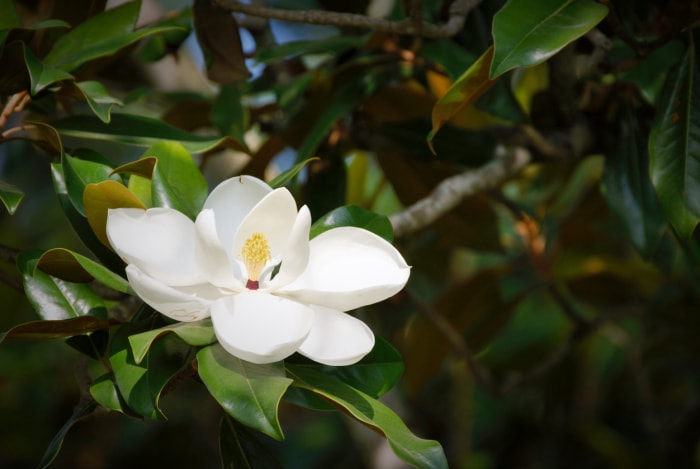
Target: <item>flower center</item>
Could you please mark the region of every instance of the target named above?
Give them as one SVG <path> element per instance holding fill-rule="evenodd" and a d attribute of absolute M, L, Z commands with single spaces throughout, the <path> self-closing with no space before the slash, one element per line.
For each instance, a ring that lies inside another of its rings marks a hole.
<path fill-rule="evenodd" d="M 248 276 L 248 280 L 246 284 L 246 288 L 253 290 L 259 289 L 259 278 L 262 271 L 271 257 L 270 248 L 266 237 L 261 233 L 253 233 L 245 242 L 241 251 L 241 256 L 247 271 Z"/>

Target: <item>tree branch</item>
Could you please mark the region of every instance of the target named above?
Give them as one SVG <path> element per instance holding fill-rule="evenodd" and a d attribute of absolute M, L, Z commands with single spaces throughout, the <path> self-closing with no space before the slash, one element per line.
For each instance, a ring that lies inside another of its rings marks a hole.
<path fill-rule="evenodd" d="M 420 200 L 403 211 L 390 216 L 390 221 L 394 230 L 395 236 L 400 236 L 427 226 L 455 207 L 466 197 L 498 185 L 509 177 L 515 174 L 528 164 L 531 158 L 530 153 L 522 147 L 515 147 L 508 149 L 500 146 L 495 159 L 478 169 L 467 171 L 443 180 L 428 196 Z"/>
<path fill-rule="evenodd" d="M 398 34 L 415 35 L 431 38 L 444 38 L 453 36 L 463 28 L 468 13 L 479 4 L 481 0 L 456 0 L 450 5 L 448 21 L 440 25 L 422 21 L 416 21 L 413 16 L 400 21 L 393 21 L 380 18 L 373 18 L 365 15 L 321 10 L 288 10 L 241 3 L 236 0 L 214 0 L 220 7 L 230 11 L 248 15 L 299 23 L 355 27 Z M 421 2 L 413 2 L 414 5 Z"/>

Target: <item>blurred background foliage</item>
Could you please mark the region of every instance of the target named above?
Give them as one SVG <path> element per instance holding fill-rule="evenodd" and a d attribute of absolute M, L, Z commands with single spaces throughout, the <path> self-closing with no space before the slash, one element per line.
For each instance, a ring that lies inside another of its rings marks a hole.
<path fill-rule="evenodd" d="M 235 2 L 160 0 L 137 2 L 138 26 L 112 32 L 117 45 L 86 41 L 110 34 L 102 29 L 60 49 L 56 38 L 117 3 L 101 1 L 1 0 L 0 5 L 0 94 L 4 108 L 0 145 L 0 192 L 8 210 L 0 214 L 2 331 L 38 318 L 24 296 L 15 262 L 17 251 L 64 247 L 89 255 L 65 218 L 51 182 L 50 165 L 63 148 L 97 150 L 115 165 L 133 161 L 156 139 L 178 139 L 193 153 L 210 186 L 237 173 L 270 178 L 296 163 L 317 156 L 288 187 L 316 218 L 341 205 L 357 205 L 397 220 L 396 215 L 427 196 L 445 179 L 493 162 L 499 148 L 522 148 L 532 157 L 526 167 L 464 198 L 453 208 L 427 224 L 398 232 L 395 241 L 413 269 L 405 292 L 357 313 L 405 357 L 405 375 L 386 399 L 418 435 L 441 441 L 452 467 L 473 468 L 627 468 L 700 467 L 699 235 L 695 229 L 700 213 L 700 61 L 697 28 L 700 4 L 689 0 L 456 2 L 470 9 L 463 26 L 444 38 L 421 37 L 420 19 L 435 26 L 454 16 L 449 1 L 267 1 L 269 7 L 297 10 L 330 11 L 414 21 L 408 34 L 335 24 L 315 25 L 226 12 Z M 201 385 L 190 381 L 163 395 L 163 409 L 169 421 L 142 421 L 103 411 L 73 426 L 53 467 L 118 468 L 137 461 L 150 467 L 219 467 L 217 439 L 220 410 Z M 32 342 L 7 339 L 0 349 L 0 468 L 34 467 L 81 395 L 81 359 L 60 340 Z M 310 413 L 294 407 L 280 409 L 287 443 L 263 442 L 286 467 L 400 467 L 381 443 L 340 414 Z M 546 20 L 549 10 L 566 13 Z"/>

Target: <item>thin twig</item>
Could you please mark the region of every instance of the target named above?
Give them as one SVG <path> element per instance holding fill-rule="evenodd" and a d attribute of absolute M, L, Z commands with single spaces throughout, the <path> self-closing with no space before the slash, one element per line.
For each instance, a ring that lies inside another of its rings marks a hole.
<path fill-rule="evenodd" d="M 374 18 L 360 14 L 327 11 L 323 10 L 288 10 L 241 3 L 236 0 L 213 0 L 221 7 L 227 10 L 248 15 L 292 22 L 347 27 L 355 27 L 398 34 L 417 35 L 430 38 L 445 38 L 453 36 L 462 29 L 468 13 L 479 4 L 481 0 L 456 0 L 450 5 L 448 21 L 440 25 L 422 21 L 417 24 L 411 17 L 398 21 L 387 20 L 382 18 Z"/>
<path fill-rule="evenodd" d="M 0 133 L 0 140 L 6 139 L 12 135 L 23 131 L 32 130 L 36 130 L 37 126 L 30 124 L 26 125 L 21 125 L 8 129 L 5 131 Z"/>
<path fill-rule="evenodd" d="M 508 149 L 499 146 L 496 158 L 478 169 L 464 172 L 443 180 L 429 195 L 402 211 L 389 217 L 396 236 L 400 236 L 420 229 L 430 224 L 455 207 L 466 197 L 499 185 L 508 178 L 514 175 L 530 162 L 531 156 L 527 150 L 521 147 L 515 147 Z"/>
<path fill-rule="evenodd" d="M 31 99 L 31 97 L 28 92 L 22 91 L 11 96 L 0 115 L 0 130 L 4 127 L 12 114 L 20 112 L 24 109 Z"/>

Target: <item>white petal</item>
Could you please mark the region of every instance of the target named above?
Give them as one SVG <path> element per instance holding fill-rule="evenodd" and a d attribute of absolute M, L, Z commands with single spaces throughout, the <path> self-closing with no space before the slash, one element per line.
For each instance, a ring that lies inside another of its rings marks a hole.
<path fill-rule="evenodd" d="M 286 246 L 289 236 L 298 214 L 296 203 L 290 192 L 285 187 L 273 191 L 263 198 L 250 212 L 241 223 L 233 239 L 233 254 L 239 254 L 246 240 L 255 233 L 262 233 L 267 239 L 273 259 L 279 261 L 281 254 Z"/>
<path fill-rule="evenodd" d="M 343 366 L 353 364 L 359 361 L 374 348 L 375 338 L 371 330 L 365 323 L 354 317 L 337 310 L 314 306 L 315 316 L 314 323 L 310 332 L 306 339 L 299 348 L 300 353 L 313 360 L 320 363 L 333 366 Z"/>
<path fill-rule="evenodd" d="M 283 286 L 293 281 L 301 275 L 307 267 L 309 256 L 309 232 L 311 224 L 311 216 L 308 207 L 304 206 L 300 209 L 288 239 L 287 244 L 282 253 L 280 269 L 276 276 L 271 280 L 268 286 L 272 290 Z"/>
<path fill-rule="evenodd" d="M 204 284 L 193 286 L 174 288 L 164 284 L 146 274 L 137 267 L 132 264 L 127 266 L 126 272 L 130 285 L 141 299 L 157 311 L 175 320 L 188 322 L 195 321 L 209 317 L 210 313 L 210 307 L 213 301 L 220 297 L 220 292 L 210 285 Z"/>
<path fill-rule="evenodd" d="M 261 291 L 245 291 L 240 294 L 222 299 L 214 303 L 211 310 L 214 329 L 220 344 L 231 354 L 244 360 L 259 364 L 279 361 L 294 353 L 307 336 L 314 320 L 314 311 L 307 306 L 287 299 L 276 297 Z"/>
<path fill-rule="evenodd" d="M 196 265 L 194 254 L 195 239 L 193 222 L 183 214 L 175 210 L 167 208 L 153 208 L 146 210 L 129 208 L 109 209 L 106 230 L 110 243 L 117 253 L 129 264 L 135 264 L 144 272 L 160 281 L 173 286 L 193 285 L 201 283 L 204 279 Z"/>
<path fill-rule="evenodd" d="M 410 269 L 401 255 L 392 245 L 382 238 L 366 230 L 353 227 L 340 227 L 325 232 L 311 240 L 309 261 L 305 272 L 294 282 L 278 290 L 278 294 L 306 303 L 319 305 L 345 311 L 381 301 L 392 296 L 402 289 L 408 280 Z"/>
<path fill-rule="evenodd" d="M 243 287 L 241 280 L 242 276 L 238 264 L 234 261 L 232 253 L 226 250 L 219 240 L 216 229 L 215 212 L 210 209 L 204 209 L 198 216 L 195 222 L 196 239 L 195 248 L 196 261 L 200 270 L 208 282 L 219 287 L 226 288 L 239 292 Z"/>
<path fill-rule="evenodd" d="M 203 209 L 213 209 L 217 226 L 218 237 L 225 248 L 229 249 L 235 234 L 241 222 L 252 209 L 256 205 L 273 189 L 263 181 L 251 176 L 238 176 L 226 180 L 219 184 L 210 194 L 205 202 Z"/>

